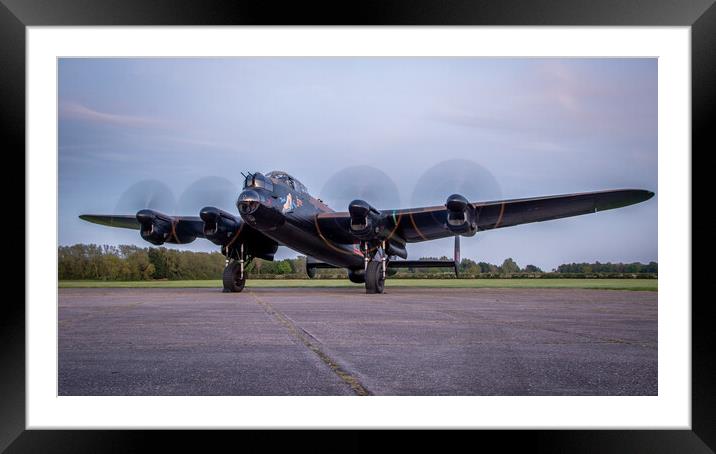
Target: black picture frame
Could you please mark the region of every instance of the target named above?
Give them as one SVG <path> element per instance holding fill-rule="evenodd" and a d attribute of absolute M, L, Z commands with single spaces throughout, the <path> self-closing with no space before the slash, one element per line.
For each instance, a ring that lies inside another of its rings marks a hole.
<path fill-rule="evenodd" d="M 128 25 L 532 25 L 692 26 L 692 149 L 705 151 L 710 134 L 710 115 L 716 102 L 716 9 L 713 0 L 676 1 L 604 0 L 597 1 L 575 0 L 496 0 L 416 1 L 376 0 L 356 2 L 310 2 L 160 0 L 151 3 L 138 0 L 111 1 L 105 0 L 0 0 L 0 91 L 2 124 L 6 126 L 3 141 L 6 154 L 25 155 L 25 88 L 26 26 L 96 25 L 101 26 Z M 692 302 L 692 430 L 616 430 L 490 431 L 468 432 L 480 442 L 497 441 L 506 448 L 527 444 L 537 452 L 714 452 L 716 445 L 716 390 L 715 386 L 713 310 L 707 297 Z M 187 447 L 219 447 L 225 439 L 237 440 L 234 432 L 124 431 L 103 430 L 99 431 L 25 430 L 25 302 L 19 298 L 7 298 L 3 303 L 0 324 L 0 450 L 11 452 L 35 452 L 134 451 L 147 449 L 147 441 L 167 441 Z M 342 450 L 367 450 L 379 445 L 365 433 L 336 431 Z M 276 447 L 278 443 L 301 444 L 306 435 L 294 433 L 288 438 L 265 432 L 251 435 L 251 442 Z M 411 444 L 422 444 L 426 435 L 413 432 L 403 438 Z M 3 185 L 5 195 L 10 187 L 6 180 Z"/>

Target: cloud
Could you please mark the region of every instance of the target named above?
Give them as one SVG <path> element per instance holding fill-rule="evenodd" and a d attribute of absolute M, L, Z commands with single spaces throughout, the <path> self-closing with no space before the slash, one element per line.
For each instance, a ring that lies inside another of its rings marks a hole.
<path fill-rule="evenodd" d="M 159 140 L 164 140 L 184 145 L 195 147 L 205 147 L 219 149 L 223 149 L 231 151 L 236 151 L 239 147 L 235 144 L 224 142 L 190 138 L 169 136 L 156 136 L 155 138 Z"/>
<path fill-rule="evenodd" d="M 489 90 L 479 86 L 475 87 L 473 96 L 466 95 L 463 99 L 447 98 L 428 117 L 438 122 L 472 129 L 483 137 L 497 138 L 500 142 L 523 148 L 557 151 L 571 150 L 576 146 L 582 148 L 588 143 L 601 146 L 632 145 L 655 135 L 656 121 L 655 86 L 652 81 L 629 67 L 619 71 L 605 63 L 585 62 L 574 64 L 556 60 L 547 60 L 538 64 L 531 73 L 513 84 L 511 90 Z"/>
<path fill-rule="evenodd" d="M 588 99 L 593 93 L 589 92 L 593 89 L 593 81 L 589 81 L 585 83 L 575 74 L 574 69 L 559 61 L 548 61 L 541 66 L 543 90 L 546 98 L 544 101 L 549 101 L 552 97 L 565 111 L 575 114 L 583 112 L 582 102 Z"/>
<path fill-rule="evenodd" d="M 142 116 L 117 114 L 102 112 L 95 110 L 76 102 L 60 102 L 60 116 L 62 117 L 83 120 L 98 123 L 109 124 L 121 126 L 140 127 L 166 126 L 166 122 L 160 119 Z"/>

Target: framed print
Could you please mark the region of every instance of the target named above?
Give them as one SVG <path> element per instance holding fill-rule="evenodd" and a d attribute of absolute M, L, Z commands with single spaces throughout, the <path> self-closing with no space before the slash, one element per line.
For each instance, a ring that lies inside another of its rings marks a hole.
<path fill-rule="evenodd" d="M 188 435 L 135 429 L 481 429 L 477 436 L 504 439 L 500 429 L 518 429 L 521 440 L 551 452 L 588 445 L 596 452 L 622 450 L 712 452 L 714 444 L 713 338 L 709 305 L 692 298 L 692 233 L 691 150 L 703 146 L 713 100 L 715 7 L 709 2 L 638 4 L 463 2 L 409 8 L 392 3 L 362 4 L 353 16 L 333 15 L 313 4 L 273 9 L 258 3 L 185 3 L 148 7 L 127 3 L 87 9 L 73 0 L 52 5 L 2 0 L 3 98 L 8 150 L 26 151 L 25 221 L 26 299 L 9 301 L 4 318 L 1 447 L 15 453 L 43 449 L 100 450 L 110 445 L 137 450 L 144 436 L 185 439 Z M 493 278 L 502 283 L 460 302 L 467 290 L 438 290 Z M 326 290 L 293 290 L 322 280 L 288 282 L 304 275 L 333 280 Z M 573 227 L 572 237 L 559 228 L 509 227 L 547 220 Z M 178 292 L 143 287 L 169 285 L 178 278 L 200 282 Z M 583 286 L 563 290 L 571 278 L 598 278 L 601 290 Z M 116 290 L 87 281 L 143 282 L 137 288 Z M 414 280 L 405 289 L 390 286 L 392 277 Z M 532 279 L 527 289 L 500 290 L 521 280 Z M 476 163 L 480 145 L 497 150 Z M 348 435 L 357 448 L 366 440 L 360 432 Z M 599 222 L 561 221 L 582 214 Z M 609 269 L 604 257 L 626 262 Z M 558 244 L 577 254 L 553 253 Z M 434 239 L 449 250 L 425 246 Z M 77 243 L 113 244 L 94 249 Z M 300 255 L 281 255 L 284 247 Z"/>

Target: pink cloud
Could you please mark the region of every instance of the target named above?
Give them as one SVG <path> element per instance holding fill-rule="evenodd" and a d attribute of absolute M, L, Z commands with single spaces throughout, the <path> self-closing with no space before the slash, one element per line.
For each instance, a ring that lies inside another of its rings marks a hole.
<path fill-rule="evenodd" d="M 60 105 L 60 115 L 64 117 L 77 119 L 100 123 L 137 127 L 166 126 L 166 122 L 162 120 L 150 117 L 131 115 L 123 115 L 97 111 L 76 102 L 62 102 Z"/>

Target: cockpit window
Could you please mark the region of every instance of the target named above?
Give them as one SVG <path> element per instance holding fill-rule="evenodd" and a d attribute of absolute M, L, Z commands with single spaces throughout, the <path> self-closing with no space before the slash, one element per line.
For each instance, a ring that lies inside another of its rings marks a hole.
<path fill-rule="evenodd" d="M 308 192 L 304 185 L 299 181 L 288 174 L 284 172 L 280 171 L 272 171 L 267 174 L 268 177 L 278 180 L 286 184 L 290 187 L 300 192 L 306 193 Z"/>

